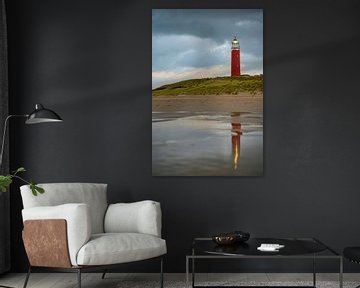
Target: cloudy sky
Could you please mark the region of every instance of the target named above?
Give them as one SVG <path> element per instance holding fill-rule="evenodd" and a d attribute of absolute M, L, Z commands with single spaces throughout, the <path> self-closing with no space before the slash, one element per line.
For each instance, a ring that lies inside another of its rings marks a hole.
<path fill-rule="evenodd" d="M 153 9 L 152 16 L 152 83 L 153 89 L 164 84 L 171 83 L 186 79 L 209 77 L 226 76 L 230 75 L 230 61 L 231 41 L 235 35 L 240 40 L 241 66 L 241 73 L 248 74 L 263 74 L 263 11 L 258 9 Z"/>

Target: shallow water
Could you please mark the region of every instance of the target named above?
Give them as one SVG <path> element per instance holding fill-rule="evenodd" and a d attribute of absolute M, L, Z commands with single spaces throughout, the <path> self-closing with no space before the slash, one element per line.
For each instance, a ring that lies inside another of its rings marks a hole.
<path fill-rule="evenodd" d="M 152 171 L 154 176 L 261 176 L 263 172 L 263 117 L 261 113 L 195 113 L 183 111 L 174 113 L 153 112 L 152 117 Z"/>

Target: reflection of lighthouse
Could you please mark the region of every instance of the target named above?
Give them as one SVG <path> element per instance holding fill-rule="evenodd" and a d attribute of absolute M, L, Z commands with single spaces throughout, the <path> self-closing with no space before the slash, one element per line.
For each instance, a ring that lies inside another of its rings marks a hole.
<path fill-rule="evenodd" d="M 232 41 L 231 58 L 231 77 L 236 77 L 240 76 L 240 51 L 239 40 L 237 40 L 236 35 Z"/>
<path fill-rule="evenodd" d="M 232 149 L 233 163 L 233 167 L 235 171 L 238 167 L 239 165 L 240 151 L 240 141 L 242 133 L 240 119 L 240 113 L 236 112 L 232 112 L 234 113 L 231 113 L 231 127 L 232 125 L 231 133 Z"/>

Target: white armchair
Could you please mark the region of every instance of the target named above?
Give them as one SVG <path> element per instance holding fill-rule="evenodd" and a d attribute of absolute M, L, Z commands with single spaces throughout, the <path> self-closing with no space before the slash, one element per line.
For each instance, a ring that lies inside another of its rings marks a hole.
<path fill-rule="evenodd" d="M 162 256 L 167 253 L 166 241 L 161 238 L 161 213 L 160 204 L 150 200 L 140 202 L 115 204 L 108 205 L 106 193 L 107 185 L 90 183 L 55 183 L 51 184 L 40 184 L 45 190 L 44 194 L 34 197 L 28 185 L 22 186 L 21 191 L 24 208 L 22 212 L 24 224 L 23 237 L 24 244 L 30 264 L 29 270 L 24 284 L 25 288 L 32 270 L 43 267 L 78 273 L 78 287 L 81 288 L 81 271 L 106 270 L 118 264 L 149 259 L 159 257 L 161 264 L 160 283 L 163 288 L 163 281 Z"/>

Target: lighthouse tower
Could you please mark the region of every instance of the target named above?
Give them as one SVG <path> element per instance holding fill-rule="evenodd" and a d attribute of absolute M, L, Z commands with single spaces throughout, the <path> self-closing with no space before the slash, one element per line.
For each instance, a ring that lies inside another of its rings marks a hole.
<path fill-rule="evenodd" d="M 231 77 L 239 77 L 240 75 L 240 51 L 239 40 L 237 40 L 236 35 L 232 41 L 231 56 Z"/>

